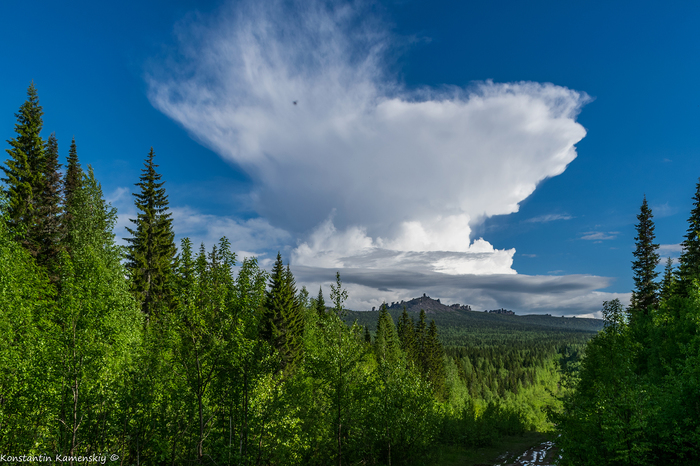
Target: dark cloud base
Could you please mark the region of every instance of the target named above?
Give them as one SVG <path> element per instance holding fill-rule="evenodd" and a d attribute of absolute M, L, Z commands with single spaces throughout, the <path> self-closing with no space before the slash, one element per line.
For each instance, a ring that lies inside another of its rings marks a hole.
<path fill-rule="evenodd" d="M 359 307 L 365 302 L 368 310 L 370 302 L 381 301 L 383 295 L 390 294 L 392 300 L 412 298 L 426 293 L 447 303 L 457 302 L 470 305 L 475 309 L 490 309 L 496 307 L 503 307 L 514 310 L 518 313 L 551 313 L 557 315 L 576 315 L 596 313 L 600 311 L 603 301 L 619 298 L 625 303 L 629 300 L 628 294 L 598 291 L 612 285 L 613 278 L 588 275 L 536 276 L 516 274 L 470 275 L 455 275 L 436 272 L 418 272 L 409 270 L 393 269 L 372 270 L 356 268 L 344 268 L 339 270 L 343 283 L 368 296 L 351 296 L 351 300 Z M 333 280 L 337 269 L 302 266 L 292 266 L 293 271 L 299 283 L 317 287 Z"/>

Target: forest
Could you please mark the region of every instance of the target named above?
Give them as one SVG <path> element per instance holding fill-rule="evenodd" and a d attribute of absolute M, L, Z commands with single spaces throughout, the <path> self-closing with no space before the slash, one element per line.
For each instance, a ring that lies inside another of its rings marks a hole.
<path fill-rule="evenodd" d="M 105 457 L 113 464 L 311 465 L 344 464 L 438 464 L 444 446 L 468 449 L 491 444 L 500 438 L 535 431 L 557 433 L 562 464 L 685 464 L 697 460 L 700 410 L 698 350 L 700 246 L 700 184 L 679 270 L 669 265 L 659 285 L 651 211 L 644 201 L 638 229 L 633 302 L 628 310 L 616 301 L 604 303 L 605 329 L 583 321 L 566 328 L 543 316 L 516 321 L 500 315 L 497 326 L 476 317 L 467 324 L 446 315 L 429 320 L 426 313 L 391 312 L 383 305 L 377 313 L 353 313 L 344 307 L 349 296 L 338 273 L 330 290 L 298 288 L 290 268 L 278 254 L 272 271 L 262 269 L 255 258 L 237 258 L 226 237 L 208 248 L 184 238 L 177 246 L 166 191 L 151 147 L 133 198 L 139 214 L 132 222 L 126 248 L 115 243 L 116 210 L 107 203 L 91 166 L 82 167 L 75 139 L 70 142 L 65 168 L 60 162 L 57 137 L 43 135 L 43 111 L 33 83 L 16 115 L 15 133 L 8 141 L 0 206 L 0 449 L 4 461 L 100 462 Z"/>
<path fill-rule="evenodd" d="M 556 441 L 561 449 L 561 465 L 700 465 L 700 281 L 700 182 L 698 182 L 677 268 L 669 257 L 662 275 L 657 269 L 660 261 L 652 211 L 644 197 L 637 219 L 634 257 L 632 268 L 635 286 L 630 306 L 626 308 L 617 300 L 605 302 L 602 309 L 606 323 L 605 328 L 588 343 L 578 367 L 564 378 L 563 383 L 570 388 L 562 398 L 563 409 L 550 415 L 560 435 Z"/>

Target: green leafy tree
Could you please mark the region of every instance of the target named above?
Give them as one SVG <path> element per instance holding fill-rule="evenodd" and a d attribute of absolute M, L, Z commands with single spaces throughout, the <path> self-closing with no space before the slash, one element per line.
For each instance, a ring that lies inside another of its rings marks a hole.
<path fill-rule="evenodd" d="M 55 392 L 56 388 L 53 383 L 56 372 L 51 363 L 52 348 L 46 344 L 46 335 L 52 335 L 55 330 L 50 318 L 54 297 L 43 273 L 36 265 L 29 252 L 16 241 L 6 222 L 7 204 L 4 196 L 0 195 L 0 371 L 0 446 L 3 451 L 24 451 L 28 453 L 40 449 L 48 452 L 51 448 L 51 434 L 54 426 L 52 422 Z"/>
<path fill-rule="evenodd" d="M 344 303 L 348 297 L 348 292 L 344 288 L 343 290 L 339 272 L 336 273 L 336 284 L 331 286 L 331 301 L 333 302 L 335 315 L 338 323 L 338 332 L 337 349 L 338 353 L 337 362 L 337 378 L 336 391 L 337 400 L 336 404 L 337 412 L 337 458 L 338 466 L 342 466 L 342 444 L 343 434 L 342 430 L 343 422 L 343 417 L 344 393 L 346 390 L 344 372 L 348 372 L 347 361 L 344 361 L 343 347 L 343 326 L 344 328 L 343 318 L 345 314 Z"/>
<path fill-rule="evenodd" d="M 163 313 L 173 305 L 169 282 L 171 278 L 172 266 L 176 251 L 172 226 L 172 220 L 168 205 L 168 199 L 161 180 L 162 176 L 155 169 L 159 166 L 154 163 L 155 152 L 151 148 L 139 181 L 136 186 L 140 187 L 140 193 L 134 193 L 136 206 L 139 211 L 137 218 L 131 220 L 135 225 L 135 229 L 126 227 L 132 237 L 127 239 L 128 244 L 127 266 L 130 276 L 132 293 L 141 304 L 142 309 L 148 320 L 155 314 Z"/>
<path fill-rule="evenodd" d="M 70 245 L 71 255 L 63 253 L 61 257 L 61 292 L 52 319 L 58 327 L 50 344 L 55 358 L 53 365 L 57 370 L 58 393 L 57 408 L 58 427 L 57 452 L 72 455 L 79 451 L 103 451 L 119 449 L 117 438 L 119 395 L 123 390 L 123 384 L 141 340 L 142 317 L 129 291 L 120 247 L 115 244 L 113 229 L 116 219 L 116 211 L 104 201 L 101 188 L 90 166 L 81 188 L 75 195 L 77 208 L 74 212 L 74 229 Z"/>

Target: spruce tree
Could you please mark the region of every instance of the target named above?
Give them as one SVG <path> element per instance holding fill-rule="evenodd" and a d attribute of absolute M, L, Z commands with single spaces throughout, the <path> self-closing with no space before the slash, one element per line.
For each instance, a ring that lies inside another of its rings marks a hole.
<path fill-rule="evenodd" d="M 415 329 L 415 352 L 417 365 L 424 370 L 427 366 L 427 359 L 425 343 L 428 335 L 428 328 L 426 320 L 426 315 L 424 309 L 421 309 L 419 316 L 419 320 L 416 324 Z"/>
<path fill-rule="evenodd" d="M 58 161 L 58 144 L 55 134 L 51 134 L 48 139 L 45 150 L 45 157 L 42 169 L 42 189 L 38 196 L 37 209 L 37 219 L 32 236 L 33 241 L 37 250 L 37 263 L 46 268 L 51 281 L 55 283 L 58 279 L 58 270 L 59 254 L 64 234 L 62 220 L 61 192 L 62 190 L 60 169 L 61 165 Z"/>
<path fill-rule="evenodd" d="M 680 259 L 679 282 L 681 294 L 687 295 L 687 290 L 691 285 L 693 279 L 699 278 L 700 272 L 700 179 L 696 187 L 696 191 L 693 200 L 693 207 L 688 222 L 689 225 L 686 233 L 684 242 L 682 243 L 683 249 Z"/>
<path fill-rule="evenodd" d="M 5 150 L 10 157 L 2 168 L 6 177 L 1 179 L 5 183 L 4 192 L 7 198 L 7 213 L 5 221 L 11 233 L 15 238 L 20 240 L 23 245 L 35 257 L 37 253 L 36 248 L 32 241 L 27 237 L 27 232 L 33 229 L 36 222 L 37 198 L 41 190 L 42 167 L 44 160 L 44 142 L 40 135 L 43 125 L 43 110 L 39 102 L 36 88 L 32 82 L 27 91 L 27 99 L 16 114 L 17 122 L 15 126 L 16 137 L 8 141 L 11 148 Z"/>
<path fill-rule="evenodd" d="M 635 238 L 637 249 L 633 252 L 635 259 L 632 264 L 634 275 L 635 289 L 632 294 L 631 311 L 633 316 L 639 313 L 645 316 L 649 314 L 651 308 L 658 304 L 658 290 L 659 286 L 656 280 L 658 273 L 656 269 L 659 263 L 658 244 L 654 243 L 655 238 L 653 218 L 652 212 L 647 203 L 645 196 L 637 218 L 639 222 L 636 226 L 637 234 Z"/>
<path fill-rule="evenodd" d="M 667 260 L 661 285 L 660 296 L 661 299 L 668 299 L 672 295 L 676 282 L 676 277 L 674 276 L 673 265 L 673 260 L 669 257 Z"/>
<path fill-rule="evenodd" d="M 260 332 L 261 337 L 270 343 L 271 347 L 278 352 L 281 358 L 281 370 L 293 367 L 301 356 L 303 328 L 303 315 L 296 297 L 296 293 L 293 276 L 288 266 L 285 269 L 280 252 L 278 255 L 270 276 L 269 289 L 266 294 Z"/>
<path fill-rule="evenodd" d="M 160 174 L 155 171 L 158 165 L 154 164 L 155 153 L 151 147 L 139 183 L 134 184 L 140 188 L 140 193 L 134 193 L 136 206 L 139 211 L 137 218 L 129 220 L 135 224 L 135 228 L 126 228 L 132 237 L 126 239 L 129 244 L 126 265 L 130 275 L 130 284 L 132 292 L 140 303 L 147 318 L 168 309 L 172 305 L 170 285 L 173 261 L 176 253 L 171 215 L 168 211 L 168 200 Z"/>
<path fill-rule="evenodd" d="M 81 208 L 81 201 L 79 198 L 79 194 L 84 184 L 84 173 L 80 165 L 77 153 L 75 138 L 73 138 L 71 143 L 67 160 L 66 171 L 63 182 L 63 196 L 64 210 L 62 218 L 63 240 L 63 245 L 69 253 L 72 253 L 71 244 L 75 244 L 75 237 L 77 233 L 76 214 Z"/>
<path fill-rule="evenodd" d="M 415 327 L 413 319 L 409 317 L 405 305 L 403 311 L 398 323 L 397 330 L 402 349 L 406 354 L 408 360 L 414 364 L 418 364 L 417 345 Z"/>
<path fill-rule="evenodd" d="M 386 303 L 382 303 L 376 329 L 375 344 L 375 349 L 378 360 L 391 365 L 395 364 L 399 358 L 399 349 L 400 347 L 393 320 L 388 312 Z"/>
<path fill-rule="evenodd" d="M 440 399 L 446 398 L 446 389 L 445 385 L 446 379 L 446 373 L 444 365 L 444 351 L 438 337 L 437 327 L 434 320 L 431 320 L 424 346 L 425 356 L 425 372 L 432 385 L 435 392 Z"/>
<path fill-rule="evenodd" d="M 322 291 L 322 287 L 320 285 L 318 295 L 315 301 L 315 308 L 320 318 L 324 318 L 326 315 L 326 309 L 325 302 Z"/>

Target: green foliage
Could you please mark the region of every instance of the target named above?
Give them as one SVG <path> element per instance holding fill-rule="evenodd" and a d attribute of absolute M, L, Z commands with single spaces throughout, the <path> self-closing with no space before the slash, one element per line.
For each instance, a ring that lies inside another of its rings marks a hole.
<path fill-rule="evenodd" d="M 260 334 L 280 356 L 280 370 L 292 370 L 297 366 L 303 351 L 302 342 L 304 327 L 304 316 L 303 309 L 298 299 L 293 275 L 288 266 L 285 268 L 279 252 L 270 277 L 270 288 L 266 295 L 263 318 L 261 322 Z"/>
<path fill-rule="evenodd" d="M 45 276 L 35 263 L 28 252 L 15 241 L 6 221 L 7 203 L 5 197 L 0 197 L 1 206 L 0 231 L 0 374 L 0 444 L 6 449 L 11 447 L 28 451 L 37 443 L 43 444 L 52 427 L 47 418 L 47 408 L 51 393 L 51 377 L 55 374 L 48 360 L 52 351 L 44 343 L 45 336 L 53 329 L 51 321 L 47 317 L 52 308 L 50 290 Z"/>
<path fill-rule="evenodd" d="M 659 263 L 658 244 L 654 243 L 655 238 L 653 218 L 652 213 L 645 196 L 637 218 L 639 222 L 636 226 L 637 234 L 635 238 L 636 248 L 633 254 L 635 259 L 632 263 L 633 276 L 635 285 L 635 289 L 632 294 L 631 311 L 633 316 L 639 314 L 644 317 L 648 316 L 652 307 L 658 305 L 659 298 L 658 294 L 659 286 L 656 280 L 658 273 L 656 269 Z"/>
<path fill-rule="evenodd" d="M 686 293 L 687 289 L 692 286 L 692 282 L 700 277 L 700 179 L 699 179 L 693 199 L 693 205 L 688 222 L 688 228 L 685 235 L 685 239 L 682 244 L 683 250 L 680 259 L 679 282 L 680 287 L 679 292 Z"/>
<path fill-rule="evenodd" d="M 326 307 L 322 290 L 311 300 L 305 288 L 297 291 L 294 276 L 279 254 L 271 275 L 261 269 L 254 257 L 238 263 L 226 237 L 208 251 L 203 246 L 196 253 L 186 238 L 176 258 L 167 199 L 151 148 L 135 197 L 139 213 L 127 253 L 115 243 L 116 210 L 107 204 L 91 167 L 82 171 L 73 139 L 61 191 L 56 137 L 41 141 L 41 110 L 32 85 L 29 99 L 21 108 L 6 170 L 7 200 L 0 205 L 0 451 L 85 455 L 108 452 L 118 454 L 123 464 L 430 464 L 443 445 L 488 445 L 501 436 L 552 427 L 544 418 L 544 410 L 561 413 L 559 365 L 573 385 L 598 374 L 587 358 L 606 365 L 604 376 L 617 381 L 587 395 L 605 394 L 606 424 L 614 434 L 608 445 L 620 459 L 695 458 L 698 387 L 698 293 L 682 297 L 670 293 L 651 314 L 644 332 L 631 329 L 619 307 L 611 307 L 600 351 L 593 350 L 578 364 L 582 344 L 598 329 L 599 321 L 538 316 L 504 316 L 464 311 L 415 316 L 382 308 L 378 313 L 353 313 L 343 307 L 349 296 L 338 275 L 330 291 L 331 308 Z M 655 386 L 637 372 L 643 361 L 654 371 Z M 630 426 L 619 420 L 626 412 L 647 413 Z M 636 393 L 626 385 L 640 379 L 649 391 Z M 656 438 L 643 437 L 644 426 L 654 426 Z M 640 334 L 657 345 L 641 345 L 635 340 Z M 610 356 L 607 347 L 618 348 L 623 356 Z M 662 441 L 670 445 L 663 450 L 652 446 Z M 369 328 L 377 328 L 373 340 Z"/>
<path fill-rule="evenodd" d="M 42 189 L 38 195 L 37 220 L 35 239 L 35 245 L 37 252 L 37 263 L 46 269 L 49 274 L 51 282 L 56 283 L 58 279 L 59 269 L 58 271 L 59 255 L 62 248 L 64 229 L 62 218 L 61 195 L 62 184 L 59 170 L 61 166 L 58 160 L 58 144 L 55 134 L 51 134 L 46 142 L 44 164 L 42 168 Z"/>
<path fill-rule="evenodd" d="M 39 102 L 36 88 L 32 82 L 27 91 L 27 99 L 20 108 L 16 115 L 17 121 L 15 128 L 16 136 L 8 141 L 11 147 L 5 150 L 10 157 L 2 168 L 6 177 L 1 180 L 5 183 L 4 192 L 7 198 L 5 221 L 12 235 L 16 238 L 35 256 L 37 252 L 31 232 L 35 232 L 37 221 L 39 196 L 41 192 L 44 160 L 44 142 L 40 135 L 43 125 L 43 110 Z"/>
<path fill-rule="evenodd" d="M 135 185 L 141 188 L 139 193 L 134 193 L 136 206 L 139 212 L 136 219 L 131 219 L 137 228 L 126 228 L 132 237 L 127 239 L 128 243 L 127 268 L 130 275 L 131 289 L 148 319 L 153 315 L 167 311 L 172 305 L 172 298 L 169 284 L 173 260 L 176 252 L 171 215 L 168 211 L 168 201 L 163 182 L 159 182 L 162 176 L 155 171 L 158 165 L 154 164 L 155 153 L 151 147 L 139 182 Z"/>

